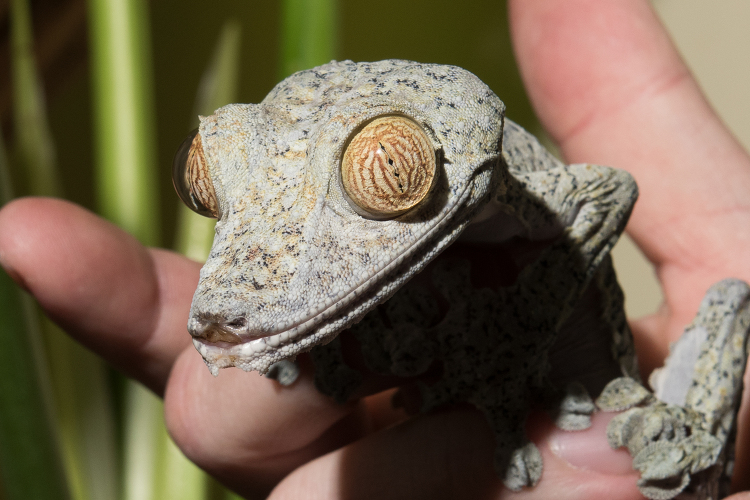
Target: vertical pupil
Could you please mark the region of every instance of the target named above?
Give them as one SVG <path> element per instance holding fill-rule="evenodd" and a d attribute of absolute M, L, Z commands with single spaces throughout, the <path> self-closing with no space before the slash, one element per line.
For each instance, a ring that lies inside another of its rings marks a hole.
<path fill-rule="evenodd" d="M 435 173 L 435 152 L 432 143 L 419 124 L 404 116 L 384 116 L 375 119 L 366 125 L 352 137 L 344 153 L 341 166 L 342 182 L 345 191 L 349 198 L 355 205 L 378 218 L 394 217 L 412 208 L 425 199 L 430 190 Z"/>

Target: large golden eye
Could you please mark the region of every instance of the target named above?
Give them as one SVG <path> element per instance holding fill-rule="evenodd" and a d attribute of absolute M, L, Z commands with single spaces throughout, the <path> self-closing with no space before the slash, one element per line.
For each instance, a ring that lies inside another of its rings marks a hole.
<path fill-rule="evenodd" d="M 378 217 L 394 217 L 410 209 L 422 201 L 428 194 L 435 175 L 436 165 L 435 152 L 429 139 L 420 126 L 412 120 L 402 116 L 385 116 L 373 120 L 355 135 L 347 147 L 342 160 L 342 181 L 344 189 L 353 202 L 368 213 Z"/>
<path fill-rule="evenodd" d="M 203 216 L 214 218 L 218 218 L 218 206 L 213 184 L 210 177 L 202 146 L 201 136 L 196 128 L 183 142 L 178 149 L 174 160 L 172 172 L 173 184 L 180 198 L 190 209 Z"/>

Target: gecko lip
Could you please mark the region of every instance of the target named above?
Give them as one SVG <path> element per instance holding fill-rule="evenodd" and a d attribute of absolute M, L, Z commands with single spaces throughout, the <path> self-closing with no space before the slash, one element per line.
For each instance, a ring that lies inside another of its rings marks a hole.
<path fill-rule="evenodd" d="M 193 319 L 191 319 L 188 326 L 188 330 L 193 338 L 205 343 L 215 345 L 240 344 L 253 341 L 268 335 L 253 335 L 248 332 L 246 319 L 243 317 L 239 317 L 228 320 L 218 317 L 206 315 Z"/>

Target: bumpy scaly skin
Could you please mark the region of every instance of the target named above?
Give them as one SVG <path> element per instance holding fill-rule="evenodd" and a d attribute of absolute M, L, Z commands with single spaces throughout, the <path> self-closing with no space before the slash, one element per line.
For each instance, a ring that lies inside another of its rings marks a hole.
<path fill-rule="evenodd" d="M 633 345 L 623 311 L 621 294 L 608 254 L 623 229 L 638 192 L 628 173 L 594 165 L 564 165 L 554 158 L 531 135 L 503 117 L 504 105 L 479 79 L 460 68 L 400 61 L 355 64 L 346 60 L 298 73 L 280 83 L 260 105 L 231 105 L 202 120 L 200 134 L 220 210 L 215 241 L 195 295 L 189 325 L 196 346 L 214 375 L 228 365 L 262 372 L 288 383 L 294 379 L 293 358 L 312 349 L 318 387 L 341 402 L 357 389 L 362 375 L 345 364 L 336 335 L 350 326 L 370 370 L 407 377 L 430 373 L 431 384 L 419 383 L 423 411 L 446 403 L 469 402 L 484 412 L 497 437 L 496 468 L 513 490 L 536 483 L 542 474 L 541 454 L 522 432 L 531 400 L 551 401 L 558 426 L 571 430 L 586 428 L 594 406 L 588 394 L 599 394 L 607 383 L 624 375 L 633 381 L 637 374 Z M 428 198 L 401 216 L 386 221 L 363 217 L 344 194 L 340 176 L 341 159 L 348 141 L 373 118 L 404 114 L 425 130 L 436 152 L 437 176 Z M 484 249 L 491 261 L 500 250 L 519 270 L 510 283 L 474 286 L 473 275 L 488 265 L 487 259 L 450 255 L 455 248 Z M 715 459 L 710 439 L 685 445 L 702 465 Z M 703 407 L 684 410 L 669 421 L 685 425 L 717 400 L 714 394 L 704 394 Z M 665 474 L 646 459 L 643 476 Z M 636 434 L 652 432 L 634 419 L 629 425 Z M 634 384 L 623 395 L 644 404 Z M 211 328 L 233 333 L 219 338 L 206 334 Z M 241 339 L 240 343 L 207 342 L 206 338 Z M 524 245 L 532 248 L 533 258 L 518 249 Z M 708 433 L 724 443 L 728 434 Z M 402 285 L 429 265 L 419 279 Z M 458 239 L 460 243 L 430 262 Z M 718 366 L 703 363 L 709 372 Z"/>
<path fill-rule="evenodd" d="M 460 68 L 393 61 L 369 64 L 333 63 L 297 74 L 280 83 L 260 105 L 229 105 L 201 121 L 200 133 L 221 210 L 215 241 L 194 298 L 189 327 L 194 332 L 201 320 L 218 318 L 245 318 L 243 336 L 251 341 L 231 347 L 216 347 L 194 342 L 214 373 L 218 368 L 232 366 L 264 372 L 276 361 L 292 357 L 330 339 L 385 299 L 456 238 L 489 194 L 500 152 L 504 105 L 478 78 Z M 341 191 L 339 166 L 344 147 L 351 134 L 373 117 L 391 114 L 407 115 L 424 127 L 442 160 L 430 198 L 415 209 L 393 220 L 380 221 L 363 218 L 352 207 Z"/>

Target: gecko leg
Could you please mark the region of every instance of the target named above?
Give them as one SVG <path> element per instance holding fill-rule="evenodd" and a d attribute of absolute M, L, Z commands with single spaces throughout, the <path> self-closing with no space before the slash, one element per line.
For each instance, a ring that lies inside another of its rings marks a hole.
<path fill-rule="evenodd" d="M 481 338 L 481 331 L 494 332 L 492 338 L 502 338 L 505 342 L 489 348 L 477 350 L 483 362 L 465 368 L 445 363 L 445 371 L 454 380 L 470 379 L 454 375 L 472 372 L 476 367 L 494 366 L 494 372 L 476 378 L 486 384 L 489 379 L 498 392 L 494 399 L 472 398 L 471 402 L 484 411 L 497 436 L 497 468 L 509 487 L 515 489 L 535 484 L 541 473 L 539 455 L 523 436 L 523 420 L 529 409 L 524 401 L 508 396 L 519 386 L 535 391 L 543 389 L 550 368 L 548 354 L 560 331 L 586 289 L 596 279 L 596 285 L 608 290 L 607 284 L 615 280 L 609 265 L 608 254 L 620 235 L 636 197 L 637 189 L 631 176 L 623 171 L 592 165 L 559 165 L 549 169 L 514 173 L 497 193 L 492 203 L 498 204 L 498 215 L 480 221 L 467 241 L 478 241 L 481 233 L 492 234 L 508 220 L 507 215 L 515 217 L 524 229 L 517 235 L 532 240 L 552 240 L 535 260 L 522 269 L 514 285 L 500 289 L 492 300 L 484 302 L 478 295 L 467 301 L 472 307 L 483 310 L 483 314 L 469 315 L 470 321 L 461 329 L 464 338 Z M 622 315 L 608 310 L 622 304 L 617 295 L 602 308 L 610 313 L 611 329 L 603 329 L 614 339 L 610 354 L 624 367 L 631 368 L 632 347 L 629 331 Z M 569 394 L 561 401 L 559 424 L 565 428 L 586 428 L 593 405 L 579 395 Z M 509 431 L 508 427 L 516 424 L 496 415 L 514 414 L 522 424 Z M 481 317 L 490 318 L 487 325 L 478 324 Z M 501 399 L 505 405 L 494 404 Z"/>
<path fill-rule="evenodd" d="M 733 443 L 746 363 L 750 322 L 750 287 L 742 281 L 730 279 L 714 284 L 706 294 L 695 319 L 678 341 L 673 344 L 665 366 L 651 374 L 650 383 L 655 391 L 655 396 L 632 379 L 622 378 L 612 381 L 597 400 L 597 405 L 605 411 L 628 410 L 613 419 L 608 426 L 607 435 L 612 448 L 626 446 L 633 457 L 633 467 L 641 472 L 639 488 L 646 497 L 656 500 L 670 499 L 683 492 L 692 498 L 703 500 L 721 498 L 729 494 L 729 483 L 733 462 Z"/>
<path fill-rule="evenodd" d="M 525 434 L 524 423 L 527 415 L 526 404 L 500 407 L 485 408 L 484 413 L 495 435 L 496 443 L 494 466 L 498 474 L 503 480 L 506 487 L 514 491 L 518 491 L 525 487 L 535 486 L 541 477 L 543 467 L 542 456 L 535 444 L 529 441 Z"/>

